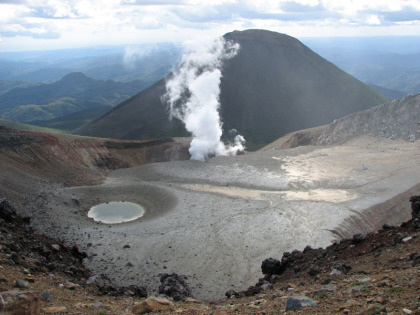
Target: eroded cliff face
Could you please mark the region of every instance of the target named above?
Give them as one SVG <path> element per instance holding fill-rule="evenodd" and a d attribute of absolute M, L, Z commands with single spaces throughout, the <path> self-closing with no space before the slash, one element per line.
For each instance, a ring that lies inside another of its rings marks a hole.
<path fill-rule="evenodd" d="M 97 184 L 103 181 L 109 172 L 116 169 L 136 166 L 149 163 L 189 159 L 188 151 L 189 139 L 185 138 L 175 139 L 171 138 L 143 141 L 127 141 L 86 137 L 11 129 L 4 127 L 0 127 L 0 161 L 1 165 L 0 190 L 1 195 L 13 199 L 13 195 L 23 196 L 37 190 L 45 183 L 54 183 L 72 186 Z"/>
<path fill-rule="evenodd" d="M 358 136 L 367 135 L 380 138 L 401 139 L 407 141 L 413 142 L 420 139 L 420 94 L 411 94 L 399 100 L 395 100 L 388 103 L 377 106 L 367 110 L 354 113 L 339 119 L 328 125 L 313 144 L 320 145 L 330 145 L 344 142 L 350 139 Z"/>

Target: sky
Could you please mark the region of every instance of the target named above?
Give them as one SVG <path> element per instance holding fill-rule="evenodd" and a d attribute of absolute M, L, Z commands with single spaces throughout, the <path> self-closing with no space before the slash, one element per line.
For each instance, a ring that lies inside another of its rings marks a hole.
<path fill-rule="evenodd" d="M 283 33 L 299 38 L 305 37 L 392 36 L 420 36 L 420 0 L 223 0 L 0 0 L 0 52 L 5 51 L 39 50 L 109 45 L 143 44 L 161 42 L 181 42 L 192 39 L 219 36 L 231 31 L 253 28 L 265 29 Z"/>

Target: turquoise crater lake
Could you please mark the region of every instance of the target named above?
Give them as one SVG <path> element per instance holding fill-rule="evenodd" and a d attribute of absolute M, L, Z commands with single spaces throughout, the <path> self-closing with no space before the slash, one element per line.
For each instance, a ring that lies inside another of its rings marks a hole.
<path fill-rule="evenodd" d="M 138 204 L 130 202 L 118 201 L 109 202 L 100 204 L 92 207 L 88 213 L 88 217 L 93 219 L 95 221 L 106 224 L 112 224 L 123 223 L 135 220 L 142 217 L 145 213 L 145 209 Z"/>

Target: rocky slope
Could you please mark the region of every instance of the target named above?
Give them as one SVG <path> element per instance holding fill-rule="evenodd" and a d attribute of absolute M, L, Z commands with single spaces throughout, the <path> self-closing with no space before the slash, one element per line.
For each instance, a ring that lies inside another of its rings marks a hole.
<path fill-rule="evenodd" d="M 420 139 L 420 94 L 410 94 L 399 100 L 395 100 L 366 110 L 357 112 L 338 119 L 328 125 L 293 132 L 275 141 L 262 149 L 261 150 L 285 149 L 308 145 L 333 145 L 343 143 L 353 138 L 363 135 L 367 135 L 378 138 L 401 139 L 407 141 L 413 142 Z"/>
<path fill-rule="evenodd" d="M 268 143 L 289 132 L 328 123 L 347 114 L 368 108 L 385 102 L 387 99 L 321 57 L 297 40 L 287 35 L 261 30 L 247 30 L 242 32 L 236 31 L 223 35 L 226 40 L 238 43 L 241 48 L 236 56 L 226 61 L 222 69 L 223 77 L 220 86 L 221 118 L 224 130 L 228 131 L 234 128 L 247 139 L 249 149 Z M 124 102 L 102 117 L 75 131 L 78 134 L 125 139 L 145 139 L 154 137 L 183 135 L 185 131 L 177 121 L 169 122 L 166 105 L 162 99 L 166 91 L 165 86 L 166 79 L 163 79 L 152 86 Z"/>

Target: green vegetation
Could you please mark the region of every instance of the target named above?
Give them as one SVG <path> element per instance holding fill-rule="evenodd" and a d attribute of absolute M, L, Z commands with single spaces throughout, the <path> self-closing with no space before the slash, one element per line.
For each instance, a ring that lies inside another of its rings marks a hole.
<path fill-rule="evenodd" d="M 31 124 L 38 126 L 46 127 L 55 129 L 59 129 L 71 131 L 84 125 L 101 116 L 113 108 L 110 106 L 99 106 L 88 109 L 80 111 L 56 118 L 48 120 L 40 120 L 32 121 Z"/>
<path fill-rule="evenodd" d="M 14 89 L 0 96 L 0 118 L 22 122 L 30 122 L 36 120 L 49 120 L 83 110 L 101 106 L 115 106 L 127 99 L 145 87 L 138 81 L 134 81 L 129 83 L 115 82 L 110 80 L 106 81 L 93 80 L 82 73 L 71 73 L 60 80 L 50 84 L 41 84 L 34 86 Z"/>
<path fill-rule="evenodd" d="M 34 131 L 42 131 L 58 133 L 69 133 L 68 131 L 64 130 L 49 128 L 42 127 L 26 124 L 0 119 L 0 126 L 4 126 L 10 128 L 25 130 Z"/>

